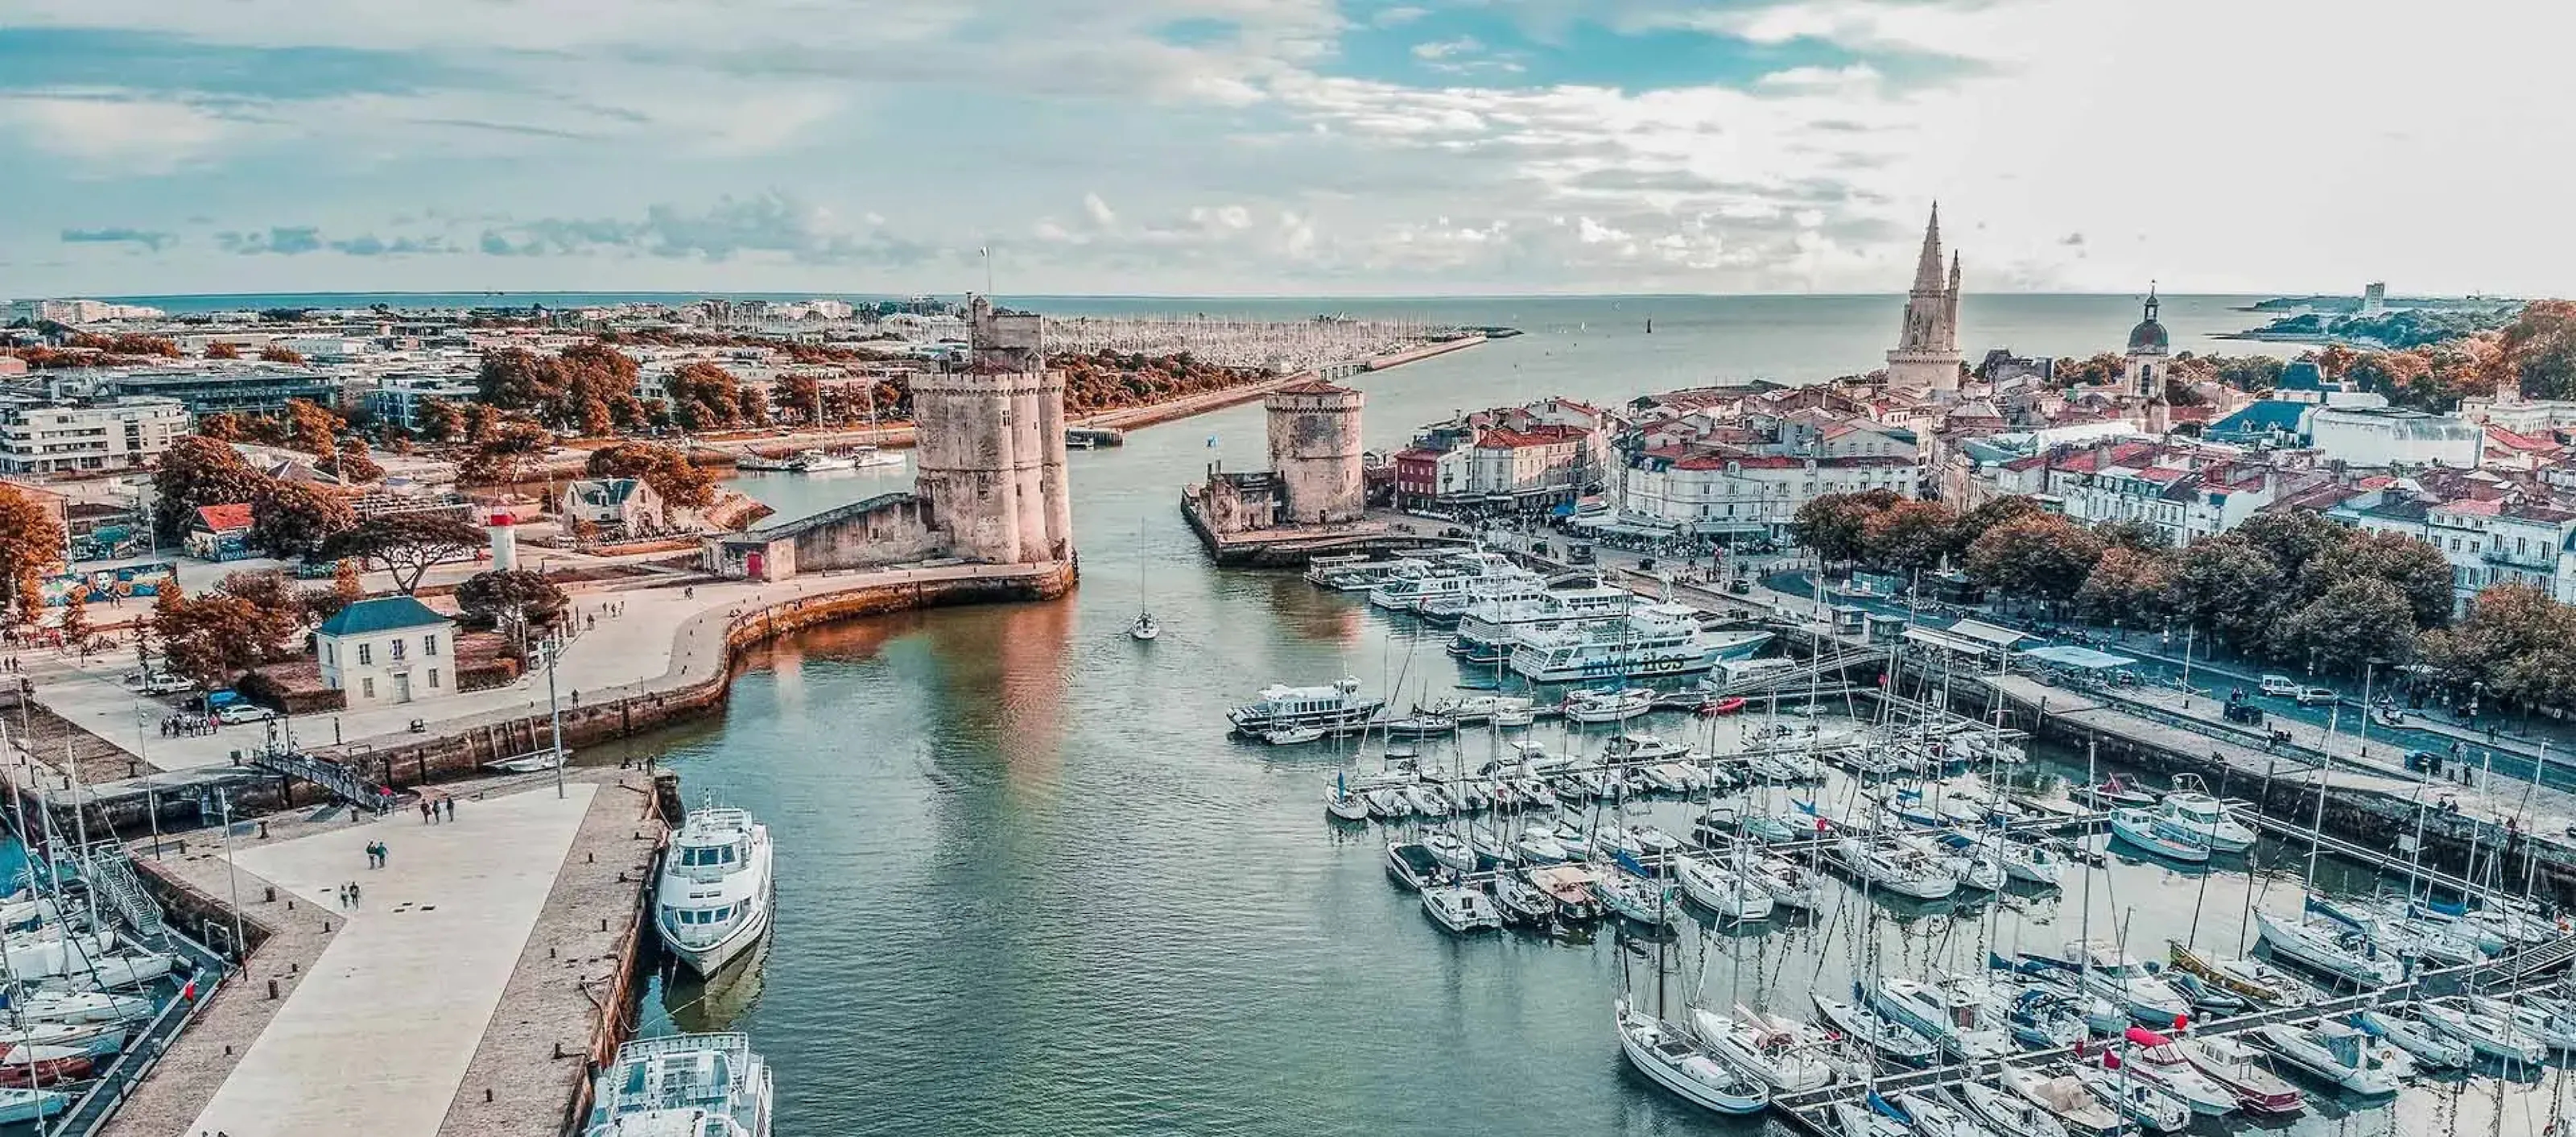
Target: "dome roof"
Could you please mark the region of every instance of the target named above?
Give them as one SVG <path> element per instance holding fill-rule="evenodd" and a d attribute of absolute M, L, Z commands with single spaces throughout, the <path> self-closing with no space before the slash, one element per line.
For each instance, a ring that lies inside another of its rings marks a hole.
<path fill-rule="evenodd" d="M 2152 316 L 2135 325 L 2129 336 L 2127 346 L 2132 353 L 2144 350 L 2163 352 L 2169 349 L 2169 336 L 2163 325 Z"/>

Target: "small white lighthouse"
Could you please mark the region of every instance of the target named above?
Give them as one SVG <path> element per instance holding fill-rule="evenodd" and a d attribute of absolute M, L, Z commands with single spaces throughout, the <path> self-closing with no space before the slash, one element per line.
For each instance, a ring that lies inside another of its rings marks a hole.
<path fill-rule="evenodd" d="M 515 515 L 505 512 L 493 512 L 487 522 L 490 544 L 492 569 L 498 571 L 511 571 L 517 568 L 516 555 Z"/>

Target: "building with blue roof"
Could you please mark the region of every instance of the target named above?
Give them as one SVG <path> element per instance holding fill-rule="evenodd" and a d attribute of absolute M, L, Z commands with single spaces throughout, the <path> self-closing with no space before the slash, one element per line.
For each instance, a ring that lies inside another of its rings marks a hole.
<path fill-rule="evenodd" d="M 405 595 L 355 601 L 327 620 L 314 631 L 318 666 L 325 686 L 342 691 L 349 710 L 408 703 L 455 694 L 454 621 L 411 596 Z"/>

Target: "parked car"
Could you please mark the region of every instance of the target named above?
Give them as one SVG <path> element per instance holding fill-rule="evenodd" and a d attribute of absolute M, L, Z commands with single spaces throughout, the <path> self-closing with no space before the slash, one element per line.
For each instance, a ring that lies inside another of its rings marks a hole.
<path fill-rule="evenodd" d="M 2230 702 L 2224 709 L 2224 716 L 2229 721 L 2247 725 L 2261 725 L 2265 718 L 2265 713 L 2262 708 L 2249 702 Z"/>
<path fill-rule="evenodd" d="M 2259 688 L 2264 695 L 2289 697 L 2298 695 L 2303 686 L 2290 677 L 2276 674 L 2268 674 L 2260 677 Z"/>
<path fill-rule="evenodd" d="M 214 715 L 216 721 L 229 725 L 235 725 L 265 721 L 275 716 L 268 708 L 245 702 L 237 702 L 218 709 Z"/>
<path fill-rule="evenodd" d="M 2328 687 L 2310 686 L 2299 690 L 2295 697 L 2297 702 L 2302 706 L 2321 705 L 2330 705 L 2339 701 L 2339 694 Z"/>
<path fill-rule="evenodd" d="M 190 690 L 194 685 L 191 681 L 174 673 L 166 672 L 156 672 L 148 674 L 138 672 L 126 674 L 122 684 L 129 689 L 147 695 L 160 695 L 180 693 Z"/>

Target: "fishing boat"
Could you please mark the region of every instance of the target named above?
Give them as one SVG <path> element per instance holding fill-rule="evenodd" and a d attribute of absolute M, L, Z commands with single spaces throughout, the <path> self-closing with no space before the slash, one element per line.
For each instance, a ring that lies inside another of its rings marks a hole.
<path fill-rule="evenodd" d="M 1812 991 L 1809 996 L 1826 1022 L 1855 1041 L 1897 1062 L 1914 1066 L 1927 1066 L 1939 1057 L 1940 1049 L 1930 1038 L 1906 1024 L 1889 1018 L 1861 1004 L 1843 1002 Z"/>
<path fill-rule="evenodd" d="M 2537 1066 L 2548 1058 L 2549 1047 L 2536 1031 L 2529 1030 L 2516 1015 L 2486 1013 L 2466 999 L 2454 997 L 2419 1004 L 2418 1011 L 2421 1021 L 2438 1033 L 2469 1046 L 2475 1053 L 2520 1066 Z"/>
<path fill-rule="evenodd" d="M 2296 1113 L 2305 1108 L 2305 1093 L 2270 1070 L 2266 1053 L 2236 1039 L 2221 1035 L 2181 1040 L 2175 1046 L 2202 1073 L 2234 1094 L 2240 1107 L 2249 1112 L 2277 1116 Z"/>
<path fill-rule="evenodd" d="M 2232 816 L 2225 804 L 2213 796 L 2197 789 L 2178 788 L 2162 797 L 2155 806 L 2156 815 L 2172 828 L 2191 835 L 2210 851 L 2217 854 L 2241 853 L 2251 848 L 2257 839 L 2255 831 Z M 2200 784 L 2196 775 L 2184 774 L 2177 779 L 2181 784 L 2196 787 Z"/>
<path fill-rule="evenodd" d="M 1710 1054 L 1678 1027 L 1633 1007 L 1624 994 L 1614 1003 L 1614 1021 L 1627 1062 L 1655 1082 L 1694 1105 L 1723 1114 L 1752 1114 L 1768 1106 L 1771 1094 L 1765 1084 Z"/>
<path fill-rule="evenodd" d="M 588 1137 L 636 1137 L 647 1134 L 686 1137 L 771 1137 L 773 1090 L 770 1070 L 742 1033 L 669 1036 L 631 1041 L 620 1046 L 614 1063 L 601 1069 L 594 1080 L 593 1103 L 582 1131 Z"/>
<path fill-rule="evenodd" d="M 1643 715 L 1654 709 L 1654 691 L 1640 688 L 1627 688 L 1613 691 L 1576 691 L 1567 695 L 1560 711 L 1568 721 L 1586 724 L 1623 721 Z"/>
<path fill-rule="evenodd" d="M 2378 1007 L 2356 1011 L 2348 1022 L 2370 1037 L 2383 1040 L 2405 1052 L 2420 1069 L 2457 1069 L 2467 1066 L 2477 1054 L 2468 1043 L 2437 1028 L 2424 1016 L 2401 1007 Z"/>
<path fill-rule="evenodd" d="M 1945 981 L 1930 983 L 1888 975 L 1872 986 L 1855 989 L 1880 1014 L 1916 1030 L 1947 1052 L 1970 1061 L 1982 1061 L 2010 1054 L 2016 1049 L 2008 1033 L 1993 1023 L 1982 991 Z"/>
<path fill-rule="evenodd" d="M 2133 1076 L 2151 1083 L 2187 1105 L 2193 1114 L 2217 1117 L 2233 1111 L 2239 1106 L 2239 1093 L 2200 1070 L 2171 1037 L 2139 1027 L 2127 1027 L 2125 1038 L 2131 1045 L 2121 1067 Z"/>
<path fill-rule="evenodd" d="M 2145 808 L 2117 808 L 2110 811 L 2110 828 L 2115 836 L 2133 846 L 2169 859 L 2190 863 L 2204 863 L 2212 856 L 2207 837 L 2168 822 L 2154 810 Z"/>
<path fill-rule="evenodd" d="M 2081 1080 L 2070 1073 L 2046 1073 L 2028 1068 L 2008 1065 L 2001 1069 L 1998 1076 L 2004 1088 L 2052 1114 L 2073 1137 L 2117 1137 L 2122 1124 L 2120 1115 L 2097 1099 Z"/>
<path fill-rule="evenodd" d="M 1495 874 L 1488 884 L 1496 906 L 1505 920 L 1528 924 L 1545 923 L 1556 916 L 1555 901 L 1548 893 L 1518 874 L 1507 871 Z"/>
<path fill-rule="evenodd" d="M 1833 848 L 1838 861 L 1871 888 L 1918 900 L 1935 900 L 1955 894 L 1959 884 L 1958 879 L 1916 848 L 1907 845 L 1874 843 L 1857 837 L 1849 837 L 1837 842 Z"/>
<path fill-rule="evenodd" d="M 2254 914 L 2261 941 L 2270 947 L 2274 955 L 2369 989 L 2400 983 L 2406 971 L 2402 961 L 2380 952 L 2362 933 L 2336 925 L 2283 918 L 2259 907 Z"/>
<path fill-rule="evenodd" d="M 1481 888 L 1463 884 L 1437 886 L 1421 889 L 1420 904 L 1430 918 L 1452 933 L 1469 934 L 1477 931 L 1498 929 L 1503 926 L 1503 917 L 1492 898 Z"/>
<path fill-rule="evenodd" d="M 1701 1008 L 1693 1013 L 1695 1031 L 1718 1056 L 1768 1084 L 1775 1093 L 1799 1093 L 1831 1086 L 1837 1075 L 1836 1065 L 1825 1056 L 1830 1041 L 1812 1025 L 1737 1005 L 1731 1019 Z"/>
<path fill-rule="evenodd" d="M 2190 1105 L 2150 1081 L 2120 1070 L 2078 1065 L 2073 1073 L 2078 1082 L 2100 1102 L 2147 1129 L 2159 1132 L 2176 1132 L 2190 1125 L 2195 1112 Z"/>
<path fill-rule="evenodd" d="M 1671 863 L 1683 896 L 1729 921 L 1765 920 L 1771 913 L 1775 903 L 1767 891 L 1714 860 L 1685 854 L 1674 857 Z"/>
<path fill-rule="evenodd" d="M 1958 1085 L 1959 1095 L 1972 1113 L 2003 1137 L 2067 1137 L 2067 1129 L 2053 1114 L 2034 1101 L 1996 1085 L 1972 1080 Z"/>
<path fill-rule="evenodd" d="M 732 960 L 744 957 L 770 926 L 775 898 L 772 848 L 769 830 L 743 809 L 707 806 L 690 812 L 665 853 L 656 892 L 659 938 L 677 959 L 701 976 L 712 976 Z"/>
<path fill-rule="evenodd" d="M 2250 1034 L 2287 1062 L 2352 1093 L 2364 1096 L 2381 1096 L 2397 1093 L 2402 1078 L 2412 1072 L 2412 1063 L 2396 1047 L 2373 1039 L 2356 1028 L 2334 1021 L 2320 1021 L 2307 1025 L 2277 1023 L 2256 1027 Z"/>
<path fill-rule="evenodd" d="M 2176 941 L 2169 941 L 2169 964 L 2175 970 L 2196 976 L 2225 990 L 2268 1007 L 2302 1006 L 2316 999 L 2317 993 L 2303 981 L 2261 960 L 2250 958 L 2203 957 Z"/>
<path fill-rule="evenodd" d="M 1293 687 L 1275 684 L 1260 691 L 1256 702 L 1231 709 L 1227 715 L 1235 730 L 1250 735 L 1261 735 L 1275 729 L 1316 728 L 1330 732 L 1362 728 L 1383 712 L 1386 700 L 1360 697 L 1357 678 L 1345 678 L 1329 686 Z"/>

